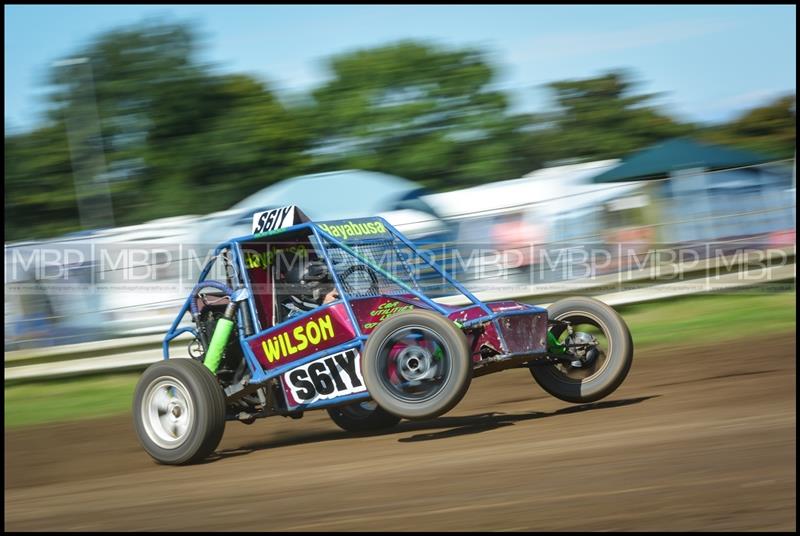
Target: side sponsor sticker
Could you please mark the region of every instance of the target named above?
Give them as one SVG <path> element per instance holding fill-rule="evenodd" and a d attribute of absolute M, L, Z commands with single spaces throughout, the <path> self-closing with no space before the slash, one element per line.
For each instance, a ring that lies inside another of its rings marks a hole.
<path fill-rule="evenodd" d="M 381 322 L 387 318 L 392 316 L 400 312 L 406 311 L 414 309 L 414 305 L 402 304 L 398 301 L 387 301 L 382 303 L 375 309 L 369 312 L 369 318 L 370 322 L 364 323 L 362 327 L 365 329 L 371 329 L 376 327 Z"/>
<path fill-rule="evenodd" d="M 346 351 L 330 355 L 297 367 L 281 376 L 281 380 L 287 397 L 288 410 L 298 406 L 366 391 L 360 368 L 360 354 L 356 349 Z"/>
<path fill-rule="evenodd" d="M 258 361 L 267 371 L 322 351 L 328 350 L 353 340 L 356 336 L 352 326 L 344 302 L 325 305 L 306 316 L 294 318 L 282 325 L 268 329 L 249 338 L 247 343 Z"/>
<path fill-rule="evenodd" d="M 334 237 L 340 240 L 378 238 L 393 238 L 393 236 L 383 224 L 380 220 L 376 220 L 368 218 L 359 218 L 351 220 L 340 220 L 322 223 L 318 224 L 319 228 Z"/>

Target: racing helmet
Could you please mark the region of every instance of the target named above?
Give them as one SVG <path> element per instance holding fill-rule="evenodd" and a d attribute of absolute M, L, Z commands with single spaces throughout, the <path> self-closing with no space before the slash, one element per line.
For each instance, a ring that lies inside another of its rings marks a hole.
<path fill-rule="evenodd" d="M 288 267 L 284 277 L 287 292 L 314 302 L 321 302 L 324 297 L 329 291 L 333 289 L 333 282 L 326 263 L 321 260 L 311 260 L 304 262 L 297 262 Z"/>

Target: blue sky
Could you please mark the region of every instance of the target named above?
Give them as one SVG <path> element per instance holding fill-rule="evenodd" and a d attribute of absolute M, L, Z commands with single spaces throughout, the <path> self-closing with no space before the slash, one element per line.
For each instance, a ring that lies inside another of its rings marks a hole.
<path fill-rule="evenodd" d="M 699 121 L 722 121 L 782 93 L 796 91 L 796 6 L 614 6 L 434 5 L 346 6 L 220 6 L 120 5 L 116 6 L 5 6 L 5 127 L 28 128 L 39 120 L 46 88 L 43 77 L 53 61 L 70 55 L 99 32 L 154 16 L 194 22 L 204 38 L 204 58 L 225 71 L 249 72 L 271 82 L 276 89 L 285 93 L 306 90 L 325 79 L 322 59 L 334 53 L 409 38 L 420 38 L 451 46 L 480 46 L 500 69 L 496 86 L 511 93 L 515 111 L 536 111 L 548 108 L 548 95 L 541 85 L 558 79 L 588 77 L 612 68 L 629 68 L 642 83 L 641 91 L 665 93 L 657 102 L 684 119 Z"/>

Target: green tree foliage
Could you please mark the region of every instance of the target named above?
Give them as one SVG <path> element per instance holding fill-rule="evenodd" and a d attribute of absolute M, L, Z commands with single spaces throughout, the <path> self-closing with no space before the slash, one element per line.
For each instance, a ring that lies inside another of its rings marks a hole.
<path fill-rule="evenodd" d="M 781 158 L 792 158 L 796 150 L 796 98 L 793 94 L 780 97 L 765 105 L 747 111 L 729 123 L 707 129 L 702 135 L 710 142 L 733 145 Z"/>
<path fill-rule="evenodd" d="M 210 66 L 198 61 L 198 38 L 188 25 L 152 21 L 104 33 L 69 58 L 74 58 L 53 68 L 50 78 L 52 87 L 50 118 L 69 130 L 69 141 L 80 148 L 99 122 L 106 169 L 94 169 L 96 175 L 106 178 L 111 188 L 116 224 L 128 224 L 181 213 L 205 213 L 226 208 L 248 194 L 306 169 L 309 129 L 299 127 L 294 113 L 281 104 L 266 84 L 246 75 L 217 75 Z M 74 191 L 75 179 L 67 164 L 62 183 Z M 86 143 L 99 152 L 97 144 Z"/>
<path fill-rule="evenodd" d="M 148 138 L 148 187 L 159 202 L 174 203 L 186 212 L 203 213 L 227 208 L 244 197 L 273 183 L 305 171 L 310 160 L 306 153 L 311 133 L 293 112 L 280 103 L 264 84 L 246 75 L 231 75 L 214 78 L 198 98 L 207 102 L 196 105 L 215 110 L 192 131 L 181 132 L 180 121 L 168 125 L 164 119 L 157 120 L 152 136 Z M 171 118 L 175 115 L 169 111 L 170 103 L 159 102 L 155 106 L 161 118 Z M 172 105 L 181 106 L 175 100 Z"/>
<path fill-rule="evenodd" d="M 24 238 L 50 237 L 81 229 L 73 181 L 70 155 L 64 125 L 56 123 L 22 135 L 5 135 L 5 240 Z"/>
<path fill-rule="evenodd" d="M 288 105 L 278 99 L 267 83 L 244 74 L 222 74 L 200 60 L 200 39 L 190 25 L 153 20 L 103 33 L 50 70 L 47 121 L 30 132 L 5 134 L 6 240 L 57 236 L 86 226 L 86 210 L 80 211 L 76 192 L 94 192 L 92 185 L 105 178 L 112 199 L 115 225 L 140 223 L 157 217 L 218 211 L 281 179 L 308 172 L 352 168 L 381 171 L 409 178 L 436 191 L 518 177 L 551 161 L 576 158 L 599 159 L 618 157 L 659 141 L 697 131 L 695 126 L 683 124 L 652 105 L 653 95 L 638 93 L 628 73 L 617 71 L 586 79 L 557 81 L 548 85 L 556 104 L 554 111 L 535 115 L 511 114 L 506 95 L 492 88 L 496 70 L 482 51 L 469 48 L 456 49 L 409 41 L 336 55 L 328 59 L 329 79 L 304 97 L 302 104 Z M 795 95 L 746 113 L 731 123 L 701 130 L 708 139 L 783 156 L 792 156 L 795 142 Z"/>
<path fill-rule="evenodd" d="M 197 105 L 209 78 L 205 68 L 195 61 L 196 37 L 187 25 L 148 22 L 103 33 L 51 69 L 49 79 L 52 88 L 50 118 L 64 123 L 73 151 L 77 146 L 75 182 L 93 180 L 82 176 L 82 162 L 94 156 L 88 152 L 102 153 L 106 169 L 90 168 L 87 173 L 107 179 L 115 191 L 113 202 L 117 223 L 134 223 L 141 215 L 137 215 L 137 201 L 143 206 L 152 206 L 152 200 L 146 199 L 148 178 L 152 171 L 149 161 L 149 139 L 160 120 L 183 123 L 187 130 L 197 128 L 202 121 L 203 108 L 198 111 L 173 110 L 168 116 L 161 115 L 164 110 L 158 103 L 169 98 L 178 99 L 188 107 Z M 102 137 L 102 146 L 85 142 L 97 131 Z"/>
<path fill-rule="evenodd" d="M 424 43 L 402 42 L 392 45 L 346 53 L 331 58 L 328 65 L 332 78 L 314 91 L 316 138 L 315 158 L 326 166 L 368 169 L 393 173 L 436 187 L 484 183 L 496 180 L 517 177 L 538 164 L 535 148 L 528 145 L 529 137 L 521 130 L 526 121 L 509 115 L 506 95 L 490 89 L 495 71 L 479 50 L 451 50 Z"/>
<path fill-rule="evenodd" d="M 692 133 L 693 126 L 679 123 L 648 103 L 657 95 L 635 93 L 635 83 L 626 71 L 613 71 L 596 77 L 574 80 L 557 81 L 546 85 L 553 95 L 558 109 L 544 118 L 549 127 L 538 131 L 537 142 L 552 159 L 581 158 L 591 160 L 617 158 L 662 140 Z"/>

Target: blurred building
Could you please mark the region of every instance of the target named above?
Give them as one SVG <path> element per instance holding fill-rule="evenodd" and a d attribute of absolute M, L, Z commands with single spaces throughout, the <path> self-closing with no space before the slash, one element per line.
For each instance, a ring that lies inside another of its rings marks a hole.
<path fill-rule="evenodd" d="M 626 157 L 621 164 L 594 177 L 593 182 L 598 185 L 619 184 L 646 185 L 641 192 L 651 201 L 642 212 L 640 224 L 652 229 L 652 239 L 662 244 L 677 244 L 748 239 L 767 244 L 780 240 L 793 244 L 795 223 L 792 167 L 771 162 L 771 157 L 747 151 L 703 143 L 687 138 L 679 138 L 649 147 Z"/>
<path fill-rule="evenodd" d="M 474 280 L 471 288 L 478 289 L 494 275 L 508 280 L 509 274 L 518 273 L 517 281 L 540 282 L 562 280 L 571 271 L 540 266 L 565 251 L 585 252 L 593 248 L 607 251 L 611 260 L 593 270 L 594 274 L 618 271 L 627 257 L 644 255 L 651 248 L 696 245 L 700 256 L 713 255 L 716 250 L 740 246 L 757 247 L 791 244 L 795 242 L 795 206 L 792 168 L 771 161 L 769 157 L 746 151 L 702 143 L 692 139 L 678 138 L 637 151 L 621 160 L 608 160 L 550 167 L 534 171 L 521 178 L 428 196 L 427 200 L 444 216 L 459 222 L 458 243 L 464 258 L 480 249 L 487 251 L 462 278 Z M 536 278 L 528 277 L 539 264 Z"/>
<path fill-rule="evenodd" d="M 196 216 L 181 216 L 156 220 L 138 225 L 82 232 L 50 240 L 9 243 L 5 245 L 5 264 L 4 321 L 6 350 L 21 348 L 75 343 L 105 338 L 163 331 L 164 322 L 171 322 L 176 303 L 184 299 L 179 288 L 182 243 L 190 236 Z"/>
<path fill-rule="evenodd" d="M 542 262 L 542 257 L 557 256 L 562 249 L 590 244 L 600 247 L 606 243 L 605 235 L 614 221 L 630 221 L 639 207 L 629 204 L 620 207 L 614 204 L 617 200 L 634 196 L 645 184 L 636 183 L 595 185 L 592 178 L 617 166 L 619 160 L 604 160 L 544 168 L 530 173 L 521 178 L 478 186 L 453 192 L 432 195 L 425 198 L 442 214 L 459 222 L 458 244 L 462 257 L 474 256 L 477 250 L 486 250 L 485 254 L 463 277 L 475 280 L 471 288 L 477 289 L 493 277 L 507 278 L 509 274 L 518 273 L 526 279 L 532 267 Z M 544 280 L 559 278 L 554 274 L 545 274 Z"/>

